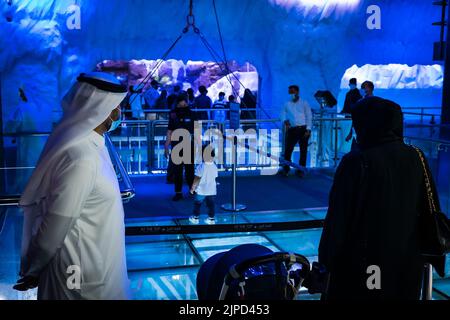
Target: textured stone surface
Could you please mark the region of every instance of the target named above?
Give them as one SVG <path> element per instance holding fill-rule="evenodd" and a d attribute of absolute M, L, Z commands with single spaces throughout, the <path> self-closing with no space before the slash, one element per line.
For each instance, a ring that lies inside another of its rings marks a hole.
<path fill-rule="evenodd" d="M 293 83 L 300 84 L 302 96 L 315 106 L 313 95 L 317 90 L 329 89 L 335 95 L 339 94 L 342 75 L 353 65 L 386 65 L 391 63 L 413 65 L 432 65 L 433 42 L 439 39 L 439 29 L 430 25 L 439 19 L 440 10 L 428 1 L 382 0 L 375 2 L 381 7 L 382 29 L 371 31 L 366 28 L 366 9 L 374 1 L 360 0 L 356 6 L 350 6 L 352 1 L 216 0 L 227 58 L 242 66 L 247 62 L 253 63 L 261 77 L 261 99 L 263 106 L 275 116 L 287 98 L 287 86 Z M 5 1 L 0 1 L 0 68 L 4 109 L 9 110 L 16 91 L 16 65 L 23 65 L 32 70 L 23 81 L 29 83 L 43 82 L 39 79 L 57 79 L 57 83 L 45 81 L 51 87 L 41 86 L 35 93 L 52 110 L 58 109 L 60 100 L 79 72 L 92 70 L 103 60 L 136 61 L 129 65 L 135 81 L 139 81 L 152 65 L 143 63 L 141 59 L 152 60 L 159 59 L 180 33 L 185 24 L 188 4 L 188 0 L 139 0 L 131 1 L 109 0 L 81 1 L 81 30 L 69 30 L 65 23 L 71 13 L 66 11 L 74 0 L 14 0 L 10 8 Z M 208 66 L 197 65 L 188 61 L 215 61 L 198 36 L 190 32 L 183 37 L 167 58 L 175 61 L 170 65 L 162 65 L 160 75 L 181 83 L 185 77 L 195 85 L 219 83 L 223 77 L 214 65 Z M 223 56 L 211 1 L 195 1 L 194 10 L 197 25 L 216 53 Z M 180 61 L 187 61 L 186 74 L 177 67 Z M 127 73 L 126 68 L 118 74 L 122 77 Z M 51 100 L 47 97 L 50 93 L 54 94 Z M 406 78 L 406 84 L 413 83 Z"/>
<path fill-rule="evenodd" d="M 110 60 L 103 61 L 97 65 L 97 69 L 102 71 L 111 72 L 118 76 L 129 85 L 137 85 L 144 81 L 149 73 L 153 73 L 152 79 L 156 80 L 165 88 L 170 90 L 174 85 L 180 85 L 183 89 L 192 88 L 197 93 L 199 86 L 203 85 L 207 87 L 209 96 L 214 100 L 217 99 L 219 92 L 224 91 L 227 96 L 232 94 L 242 96 L 246 87 L 253 91 L 258 91 L 258 75 L 254 66 L 248 63 L 241 65 L 235 61 L 230 61 L 228 66 L 229 74 L 226 70 L 224 64 L 218 65 L 212 62 L 192 61 L 190 60 L 185 63 L 180 60 L 170 59 L 161 63 L 159 69 L 154 69 L 156 65 L 157 61 L 153 60 L 132 60 L 128 62 L 121 60 L 116 61 Z M 146 88 L 150 85 L 148 81 Z"/>
<path fill-rule="evenodd" d="M 357 78 L 361 84 L 361 82 L 367 80 L 372 81 L 377 89 L 441 89 L 443 85 L 443 67 L 440 65 L 417 65 L 411 66 L 399 64 L 377 65 L 372 65 L 366 64 L 366 65 L 359 67 L 355 65 L 346 70 L 341 82 L 341 88 L 348 88 L 348 83 L 351 78 Z"/>

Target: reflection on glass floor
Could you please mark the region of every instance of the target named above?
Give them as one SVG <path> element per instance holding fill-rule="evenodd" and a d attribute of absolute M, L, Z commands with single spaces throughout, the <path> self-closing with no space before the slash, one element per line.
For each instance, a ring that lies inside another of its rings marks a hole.
<path fill-rule="evenodd" d="M 244 243 L 258 243 L 266 246 L 275 251 L 285 251 L 298 253 L 304 255 L 312 262 L 317 260 L 317 250 L 320 239 L 321 229 L 305 229 L 307 230 L 287 231 L 234 233 L 215 234 L 136 236 L 127 238 L 127 260 L 132 291 L 134 299 L 153 300 L 197 300 L 196 289 L 196 275 L 201 263 L 214 254 Z M 0 211 L 0 299 L 23 300 L 36 299 L 36 290 L 23 294 L 11 289 L 16 280 L 19 269 L 21 236 L 22 232 L 22 217 L 17 209 L 9 209 L 5 211 Z M 435 299 L 445 299 L 450 293 L 450 279 L 440 280 L 436 276 L 435 285 Z M 239 214 L 235 220 L 245 223 L 258 220 L 254 213 Z M 277 213 L 271 212 L 271 218 L 287 221 L 292 217 L 293 212 Z M 170 221 L 128 221 L 128 225 L 135 223 L 159 225 L 169 225 Z M 304 292 L 299 295 L 300 300 L 319 299 L 317 295 L 312 296 Z M 230 216 L 225 215 L 218 217 L 220 223 L 234 223 Z M 306 210 L 299 215 L 307 214 L 312 216 L 311 212 L 318 215 L 323 213 L 319 210 Z M 450 261 L 448 257 L 447 275 L 450 276 Z M 174 223 L 184 223 L 176 220 Z"/>

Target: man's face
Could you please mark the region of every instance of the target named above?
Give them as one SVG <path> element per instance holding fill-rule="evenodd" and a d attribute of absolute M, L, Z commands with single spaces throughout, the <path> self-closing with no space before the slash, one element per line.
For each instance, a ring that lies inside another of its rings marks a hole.
<path fill-rule="evenodd" d="M 294 88 L 290 88 L 289 90 L 289 94 L 292 95 L 297 95 L 297 96 L 299 95 L 299 91 Z"/>
<path fill-rule="evenodd" d="M 364 96 L 371 96 L 372 94 L 372 89 L 367 85 L 365 85 L 361 87 L 361 92 L 363 95 Z"/>
<path fill-rule="evenodd" d="M 361 86 L 361 93 L 363 96 L 367 96 L 368 92 L 367 87 L 368 86 L 365 85 Z"/>

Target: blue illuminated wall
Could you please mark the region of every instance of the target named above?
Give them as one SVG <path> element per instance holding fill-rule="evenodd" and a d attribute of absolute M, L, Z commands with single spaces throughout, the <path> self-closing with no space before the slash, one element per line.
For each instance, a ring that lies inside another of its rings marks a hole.
<path fill-rule="evenodd" d="M 248 61 L 255 65 L 262 79 L 261 101 L 264 107 L 275 116 L 287 96 L 286 87 L 293 82 L 301 86 L 303 96 L 314 105 L 313 94 L 317 89 L 330 89 L 337 97 L 343 73 L 352 65 L 400 63 L 405 64 L 433 64 L 432 57 L 433 42 L 438 40 L 440 30 L 430 24 L 440 19 L 440 9 L 423 0 L 343 1 L 357 4 L 351 8 L 329 7 L 324 15 L 323 6 L 307 7 L 311 0 L 278 1 L 274 0 L 216 0 L 228 58 L 243 63 Z M 92 69 L 100 60 L 158 59 L 183 29 L 189 0 L 137 0 L 133 1 L 115 0 L 32 0 L 12 1 L 12 7 L 2 0 L 0 4 L 2 15 L 0 22 L 0 69 L 2 80 L 3 108 L 5 118 L 17 102 L 17 87 L 24 85 L 25 91 L 47 110 L 42 116 L 51 121 L 51 114 L 59 109 L 60 98 L 79 72 Z M 221 51 L 211 0 L 196 0 L 194 9 L 197 25 L 217 51 Z M 184 60 L 212 60 L 209 52 L 205 49 L 196 35 L 190 33 L 184 37 L 169 57 Z M 366 27 L 367 7 L 374 4 L 381 8 L 381 30 L 370 30 Z M 66 22 L 73 14 L 66 10 L 76 2 L 81 8 L 81 29 L 69 30 Z M 326 0 L 317 0 L 317 4 L 324 4 Z M 279 3 L 291 3 L 286 6 Z"/>

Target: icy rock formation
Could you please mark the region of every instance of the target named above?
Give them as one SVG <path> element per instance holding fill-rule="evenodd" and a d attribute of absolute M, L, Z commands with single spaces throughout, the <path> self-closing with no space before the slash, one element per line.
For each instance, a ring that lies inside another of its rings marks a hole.
<path fill-rule="evenodd" d="M 437 89 L 441 89 L 443 84 L 443 67 L 440 65 L 418 65 L 410 66 L 403 64 L 373 65 L 367 64 L 361 67 L 354 65 L 350 68 L 346 70 L 341 82 L 341 89 L 348 88 L 348 83 L 351 78 L 356 78 L 360 84 L 361 83 L 366 80 L 372 81 L 377 89 L 428 89 L 432 88 Z"/>
<path fill-rule="evenodd" d="M 404 109 L 413 108 L 412 112 L 420 112 L 420 108 L 434 108 L 428 110 L 427 113 L 440 114 L 439 106 L 441 105 L 443 80 L 443 69 L 441 65 L 418 65 L 410 66 L 403 64 L 373 65 L 367 64 L 360 67 L 354 65 L 347 70 L 342 78 L 340 86 L 341 89 L 338 96 L 338 107 L 342 108 L 348 88 L 348 83 L 351 78 L 357 78 L 359 85 L 366 80 L 373 81 L 375 88 L 374 94 L 381 97 L 392 100 L 401 105 Z"/>
<path fill-rule="evenodd" d="M 195 93 L 199 87 L 203 85 L 208 88 L 209 92 L 208 94 L 213 100 L 217 98 L 219 92 L 223 91 L 228 95 L 234 94 L 242 96 L 246 87 L 253 91 L 258 91 L 258 74 L 255 67 L 248 63 L 241 66 L 235 61 L 230 61 L 228 67 L 230 74 L 225 70 L 225 66 L 210 62 L 194 61 L 189 60 L 186 64 L 180 60 L 170 59 L 161 63 L 160 67 L 154 71 L 157 61 L 153 60 L 132 60 L 128 62 L 121 60 L 118 61 L 106 60 L 98 64 L 96 69 L 107 72 L 111 72 L 123 79 L 130 85 L 137 85 L 144 81 L 149 73 L 153 72 L 152 78 L 157 80 L 165 87 L 169 86 L 179 85 L 185 90 L 192 87 Z M 147 89 L 150 81 L 148 81 L 145 89 Z"/>

